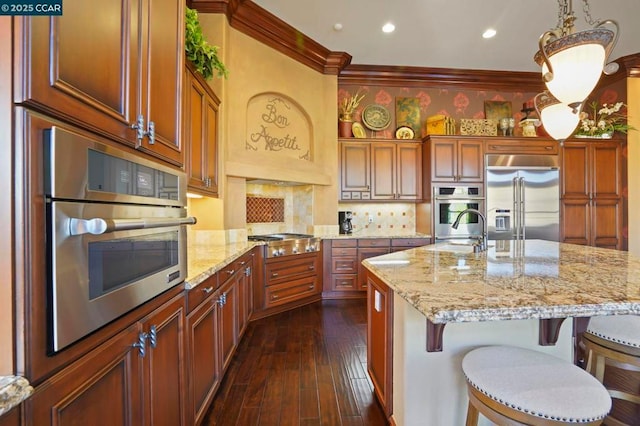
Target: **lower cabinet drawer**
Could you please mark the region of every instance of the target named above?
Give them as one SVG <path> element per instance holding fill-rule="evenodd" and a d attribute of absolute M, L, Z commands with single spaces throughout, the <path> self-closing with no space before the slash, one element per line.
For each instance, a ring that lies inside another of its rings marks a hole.
<path fill-rule="evenodd" d="M 320 286 L 317 282 L 317 276 L 312 276 L 303 278 L 286 283 L 267 286 L 266 288 L 266 307 L 272 307 L 287 303 L 309 296 L 316 294 L 321 290 Z"/>
<path fill-rule="evenodd" d="M 340 274 L 357 273 L 358 270 L 357 257 L 340 257 L 331 259 L 332 268 L 331 272 L 334 274 Z"/>
<path fill-rule="evenodd" d="M 311 255 L 299 255 L 283 261 L 282 260 L 272 261 L 266 265 L 266 284 L 269 285 L 282 283 L 301 278 L 304 276 L 316 276 L 319 270 L 319 261 L 320 257 L 316 254 Z"/>
<path fill-rule="evenodd" d="M 358 274 L 340 274 L 338 275 L 332 275 L 332 279 L 331 286 L 332 291 L 354 291 L 358 290 Z"/>

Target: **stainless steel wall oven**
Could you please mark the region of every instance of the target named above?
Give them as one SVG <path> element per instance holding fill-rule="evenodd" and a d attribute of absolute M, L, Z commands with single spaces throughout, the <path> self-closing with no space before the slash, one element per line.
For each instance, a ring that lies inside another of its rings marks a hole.
<path fill-rule="evenodd" d="M 186 276 L 186 225 L 195 223 L 195 219 L 186 215 L 186 176 L 181 172 L 59 128 L 53 127 L 45 133 L 45 203 L 47 223 L 47 256 L 49 336 L 48 348 L 51 354 L 60 350 L 184 280 Z"/>
<path fill-rule="evenodd" d="M 464 216 L 461 221 L 457 229 L 451 227 L 460 212 L 468 208 L 476 209 L 485 214 L 485 205 L 484 188 L 482 184 L 476 185 L 460 185 L 440 184 L 434 185 L 433 206 L 434 235 L 436 240 L 449 239 L 466 239 L 481 236 L 483 233 L 483 226 L 480 218 L 473 214 Z"/>

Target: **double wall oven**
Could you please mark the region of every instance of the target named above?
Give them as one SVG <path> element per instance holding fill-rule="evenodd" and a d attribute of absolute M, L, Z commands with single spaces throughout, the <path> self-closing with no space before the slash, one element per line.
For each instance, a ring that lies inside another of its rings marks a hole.
<path fill-rule="evenodd" d="M 45 202 L 47 222 L 47 255 L 49 338 L 48 346 L 51 353 L 58 351 L 184 280 L 186 276 L 186 225 L 195 223 L 195 219 L 186 215 L 186 177 L 183 172 L 150 161 L 68 131 L 53 127 L 45 133 Z"/>
<path fill-rule="evenodd" d="M 468 214 L 463 216 L 457 229 L 453 229 L 452 225 L 461 211 L 470 208 L 476 209 L 484 214 L 486 212 L 485 207 L 485 202 L 484 189 L 482 184 L 459 185 L 440 184 L 434 186 L 433 203 L 433 207 L 434 235 L 436 240 L 455 239 L 467 239 L 482 236 L 483 232 L 483 225 L 481 220 L 476 214 Z"/>

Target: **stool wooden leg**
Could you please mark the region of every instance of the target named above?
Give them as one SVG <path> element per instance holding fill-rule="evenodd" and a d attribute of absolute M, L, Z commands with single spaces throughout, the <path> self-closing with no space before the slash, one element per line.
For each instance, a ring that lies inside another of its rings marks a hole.
<path fill-rule="evenodd" d="M 466 426 L 477 426 L 479 418 L 479 412 L 477 408 L 473 405 L 471 401 L 470 401 L 468 405 L 467 415 L 466 422 Z"/>

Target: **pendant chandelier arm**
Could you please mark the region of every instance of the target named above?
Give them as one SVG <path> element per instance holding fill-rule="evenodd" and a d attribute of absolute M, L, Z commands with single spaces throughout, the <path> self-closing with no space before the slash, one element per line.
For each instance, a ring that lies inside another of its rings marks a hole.
<path fill-rule="evenodd" d="M 611 75 L 618 71 L 619 65 L 615 62 L 609 62 L 609 57 L 616 45 L 619 37 L 620 29 L 618 22 L 614 20 L 609 19 L 601 21 L 598 21 L 594 28 L 599 28 L 608 25 L 615 27 L 614 38 L 612 42 L 606 48 L 605 65 L 602 72 L 606 75 Z"/>
<path fill-rule="evenodd" d="M 543 75 L 543 80 L 546 82 L 550 82 L 553 78 L 553 67 L 550 60 L 545 47 L 552 41 L 562 37 L 563 35 L 560 28 L 553 30 L 547 31 L 542 34 L 539 39 L 539 49 L 542 54 L 544 62 L 549 70 Z"/>

